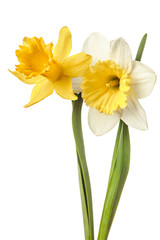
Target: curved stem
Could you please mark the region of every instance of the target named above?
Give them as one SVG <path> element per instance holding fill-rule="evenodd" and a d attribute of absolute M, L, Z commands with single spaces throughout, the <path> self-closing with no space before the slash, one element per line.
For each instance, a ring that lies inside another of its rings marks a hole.
<path fill-rule="evenodd" d="M 94 240 L 94 231 L 93 220 L 92 199 L 90 181 L 87 164 L 85 155 L 85 151 L 83 138 L 81 120 L 81 112 L 83 101 L 82 97 L 81 99 L 81 94 L 78 95 L 78 100 L 74 101 L 72 101 L 73 105 L 72 120 L 72 124 L 73 130 L 76 146 L 77 155 L 78 167 L 79 177 L 80 189 L 82 206 L 83 216 L 84 228 L 85 236 L 85 240 Z"/>

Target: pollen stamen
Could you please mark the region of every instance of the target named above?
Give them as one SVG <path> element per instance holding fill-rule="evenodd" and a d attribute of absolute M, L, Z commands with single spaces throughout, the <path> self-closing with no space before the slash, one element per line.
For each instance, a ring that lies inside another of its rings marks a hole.
<path fill-rule="evenodd" d="M 117 77 L 113 78 L 115 79 L 109 81 L 109 82 L 106 83 L 106 87 L 109 88 L 119 88 L 120 83 L 120 79 Z"/>

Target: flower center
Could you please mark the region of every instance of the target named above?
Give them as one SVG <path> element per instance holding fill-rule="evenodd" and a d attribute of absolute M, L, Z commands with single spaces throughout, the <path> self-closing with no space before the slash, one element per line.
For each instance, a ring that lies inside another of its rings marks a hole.
<path fill-rule="evenodd" d="M 127 104 L 127 98 L 128 92 L 130 88 L 130 83 L 131 79 L 129 75 L 127 74 L 126 74 L 125 70 L 120 68 L 115 62 L 111 60 L 106 60 L 108 61 L 98 61 L 95 65 L 90 67 L 88 71 L 84 75 L 81 88 L 83 89 L 82 96 L 86 104 L 92 108 L 96 108 L 99 112 L 102 112 L 108 115 L 112 114 L 120 108 L 121 109 L 125 108 Z"/>
<path fill-rule="evenodd" d="M 120 79 L 116 76 L 111 76 L 111 80 L 110 80 L 106 82 L 106 86 L 108 89 L 111 88 L 119 88 L 120 84 Z"/>
<path fill-rule="evenodd" d="M 62 69 L 60 65 L 61 64 L 56 63 L 53 59 L 49 64 L 49 66 L 50 66 L 48 71 L 47 71 L 43 74 L 41 74 L 49 80 L 53 82 L 57 81 L 61 76 L 62 74 Z"/>

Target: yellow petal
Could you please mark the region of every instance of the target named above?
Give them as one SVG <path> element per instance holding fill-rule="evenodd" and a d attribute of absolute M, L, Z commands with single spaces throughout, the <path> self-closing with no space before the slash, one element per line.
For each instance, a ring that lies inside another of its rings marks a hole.
<path fill-rule="evenodd" d="M 23 46 L 24 46 L 28 47 L 29 45 L 29 38 L 28 37 L 24 37 L 23 40 Z"/>
<path fill-rule="evenodd" d="M 70 32 L 68 28 L 68 27 L 64 26 L 66 27 L 64 27 L 60 30 L 58 42 L 55 47 L 53 52 L 54 58 L 56 58 L 59 63 L 63 62 L 63 61 L 70 53 L 72 46 L 72 37 Z"/>
<path fill-rule="evenodd" d="M 48 80 L 45 80 L 43 81 L 39 84 L 35 85 L 32 91 L 30 101 L 27 105 L 24 106 L 27 107 L 28 107 L 42 100 L 52 94 L 54 90 L 55 85 L 54 84 L 54 83 Z"/>
<path fill-rule="evenodd" d="M 83 52 L 76 54 L 66 59 L 65 60 L 62 66 L 63 72 L 63 74 L 68 76 L 75 77 L 82 76 L 83 74 L 87 69 L 91 63 L 92 61 L 92 57 L 89 55 Z"/>
<path fill-rule="evenodd" d="M 72 100 L 77 100 L 77 96 L 73 93 L 72 84 L 71 82 L 72 78 L 70 77 L 62 76 L 59 80 L 55 82 L 55 89 L 56 93 L 62 97 L 62 98 Z"/>
<path fill-rule="evenodd" d="M 18 71 L 13 71 L 9 70 L 9 72 L 10 72 L 15 76 L 21 80 L 23 82 L 27 84 L 38 84 L 45 80 L 46 80 L 46 78 L 40 75 L 36 77 L 29 78 L 25 78 L 27 77 L 22 73 L 16 72 Z"/>

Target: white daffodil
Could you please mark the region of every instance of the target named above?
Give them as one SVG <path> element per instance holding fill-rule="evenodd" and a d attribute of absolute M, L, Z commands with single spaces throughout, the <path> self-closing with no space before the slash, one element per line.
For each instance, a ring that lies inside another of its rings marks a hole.
<path fill-rule="evenodd" d="M 82 79 L 83 80 L 81 85 L 81 78 L 75 79 L 72 82 L 74 92 L 82 91 L 82 96 L 87 106 L 90 106 L 88 119 L 91 130 L 97 135 L 103 135 L 114 127 L 121 118 L 129 126 L 142 130 L 147 130 L 147 121 L 144 109 L 141 106 L 138 99 L 146 97 L 151 93 L 156 80 L 156 76 L 152 69 L 137 61 L 133 61 L 129 46 L 123 38 L 116 39 L 110 42 L 102 35 L 98 33 L 93 33 L 86 40 L 83 47 L 83 51 L 92 56 L 92 64 L 86 72 Z"/>

